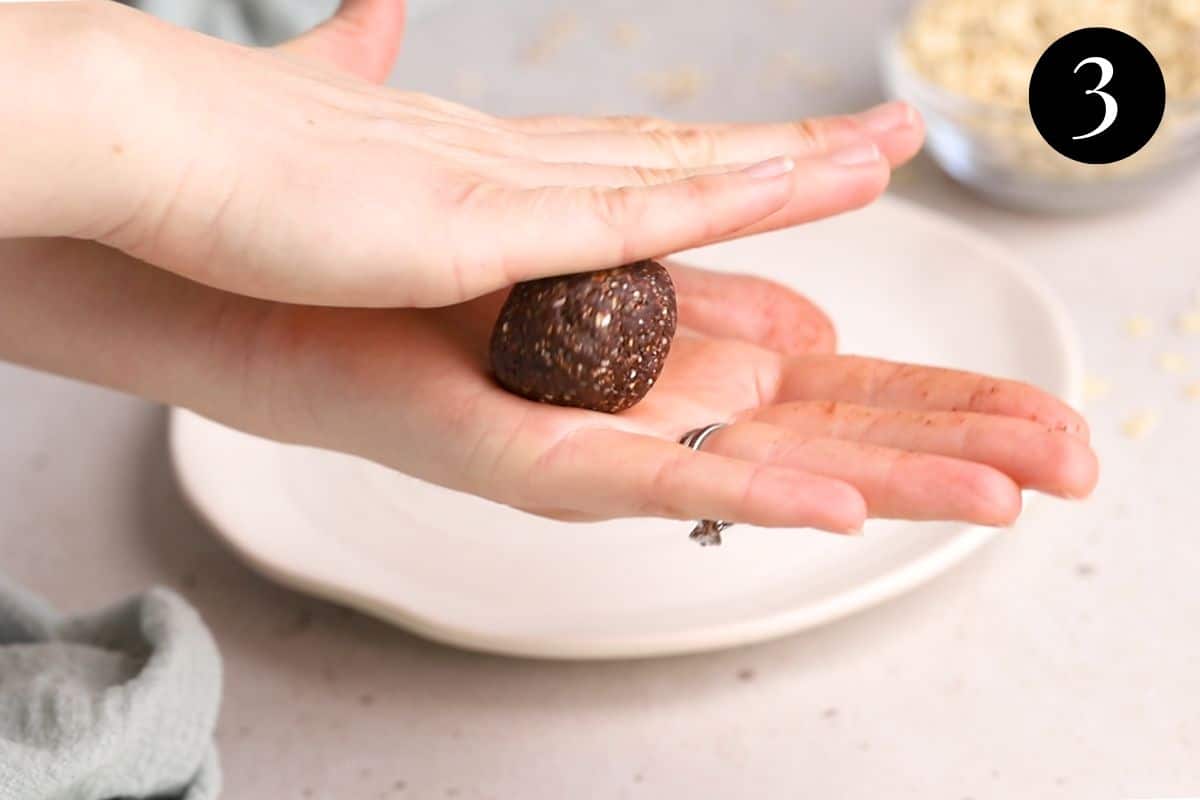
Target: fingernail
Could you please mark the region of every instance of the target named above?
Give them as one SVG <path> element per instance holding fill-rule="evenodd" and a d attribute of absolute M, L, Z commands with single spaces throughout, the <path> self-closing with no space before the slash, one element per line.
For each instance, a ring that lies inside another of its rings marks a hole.
<path fill-rule="evenodd" d="M 860 166 L 879 161 L 881 157 L 880 149 L 872 142 L 864 141 L 849 146 L 833 153 L 829 158 L 833 163 L 843 166 Z"/>
<path fill-rule="evenodd" d="M 906 103 L 897 101 L 879 105 L 858 114 L 853 117 L 862 127 L 875 134 L 884 134 L 899 128 L 912 125 L 915 118 L 915 113 L 912 107 Z"/>
<path fill-rule="evenodd" d="M 794 160 L 788 157 L 781 156 L 757 163 L 743 169 L 743 173 L 753 178 L 762 179 L 776 178 L 792 171 L 795 166 Z"/>

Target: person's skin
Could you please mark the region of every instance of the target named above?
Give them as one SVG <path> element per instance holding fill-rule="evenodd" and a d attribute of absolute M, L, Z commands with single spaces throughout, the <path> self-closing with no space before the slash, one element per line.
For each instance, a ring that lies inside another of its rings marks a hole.
<path fill-rule="evenodd" d="M 685 126 L 650 120 L 502 119 L 421 94 L 380 87 L 315 60 L 332 54 L 328 36 L 311 35 L 276 50 L 250 49 L 184 31 L 111 2 L 6 5 L 7 37 L 0 33 L 0 49 L 13 62 L 39 65 L 10 82 L 4 118 L 24 141 L 21 159 L 0 165 L 0 184 L 30 187 L 25 195 L 0 201 L 0 236 L 67 236 L 96 240 L 187 277 L 227 290 L 284 302 L 383 307 L 430 307 L 465 301 L 531 277 L 612 266 L 747 232 L 790 225 L 863 205 L 878 196 L 888 181 L 889 161 L 910 158 L 922 139 L 920 123 L 905 105 L 880 107 L 866 118 L 765 125 Z M 359 0 L 349 4 L 341 20 L 370 41 L 395 31 L 398 0 Z M 376 79 L 386 71 L 371 62 L 362 66 Z"/>
<path fill-rule="evenodd" d="M 502 391 L 486 372 L 486 339 L 507 285 L 527 277 L 597 268 L 825 216 L 868 203 L 884 189 L 890 166 L 910 158 L 921 142 L 921 121 L 904 106 L 886 106 L 864 117 L 792 124 L 688 126 L 648 120 L 498 119 L 431 98 L 374 86 L 391 69 L 403 13 L 393 0 L 356 0 L 326 25 L 274 51 L 242 48 L 171 28 L 108 2 L 0 6 L 0 51 L 48 64 L 36 80 L 0 86 L 0 135 L 24 157 L 0 161 L 0 185 L 18 188 L 0 200 L 0 357 L 185 406 L 256 434 L 353 453 L 428 480 L 548 516 L 576 520 L 643 515 L 854 531 L 870 516 L 1009 524 L 1019 515 L 1021 487 L 1077 498 L 1091 491 L 1098 469 L 1081 416 L 1034 387 L 977 375 L 835 355 L 832 325 L 809 301 L 774 283 L 674 266 L 682 327 L 661 379 L 643 402 L 618 416 L 535 404 Z M 687 429 L 731 419 L 698 453 L 676 443 Z M 765 178 L 739 169 L 766 159 Z"/>

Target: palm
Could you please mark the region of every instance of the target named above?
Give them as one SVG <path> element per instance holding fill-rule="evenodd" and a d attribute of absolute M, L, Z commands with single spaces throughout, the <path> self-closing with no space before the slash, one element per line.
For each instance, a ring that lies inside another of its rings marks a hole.
<path fill-rule="evenodd" d="M 676 339 L 660 380 L 644 400 L 628 411 L 627 416 L 649 433 L 677 441 L 687 430 L 716 421 L 727 421 L 773 401 L 771 387 L 780 373 L 783 355 L 740 341 L 685 334 Z"/>
<path fill-rule="evenodd" d="M 494 294 L 462 305 L 432 310 L 386 312 L 386 334 L 373 336 L 374 347 L 354 337 L 354 350 L 374 366 L 359 396 L 372 438 L 356 448 L 365 455 L 421 477 L 550 516 L 577 520 L 643 514 L 688 518 L 708 516 L 773 525 L 813 525 L 834 529 L 857 528 L 856 515 L 965 519 L 992 524 L 1008 523 L 1020 510 L 1020 487 L 1069 495 L 1086 494 L 1096 477 L 1083 420 L 1063 404 L 1032 387 L 982 376 L 832 354 L 832 334 L 819 310 L 788 290 L 762 281 L 671 267 L 679 292 L 681 329 L 659 382 L 641 403 L 618 415 L 532 403 L 503 391 L 487 373 L 487 342 L 502 296 Z M 683 432 L 709 423 L 735 421 L 695 454 L 676 444 Z M 382 438 L 377 431 L 398 429 L 404 434 Z M 396 409 L 407 409 L 409 418 L 398 423 Z M 378 368 L 389 361 L 403 373 Z"/>

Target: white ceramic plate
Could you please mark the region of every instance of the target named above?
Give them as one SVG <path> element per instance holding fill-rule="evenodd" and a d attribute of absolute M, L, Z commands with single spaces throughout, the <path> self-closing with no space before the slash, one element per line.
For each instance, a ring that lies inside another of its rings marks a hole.
<path fill-rule="evenodd" d="M 236 551 L 260 570 L 283 583 L 342 602 L 431 638 L 468 648 L 538 657 L 581 658 L 641 657 L 713 649 L 758 641 L 818 625 L 894 596 L 947 569 L 984 543 L 992 532 L 960 524 L 873 522 L 859 540 L 811 532 L 733 528 L 720 548 L 699 548 L 687 539 L 688 523 L 642 519 L 580 525 L 553 522 L 421 482 L 345 455 L 279 444 L 231 430 L 187 412 L 174 413 L 171 435 L 175 461 L 186 495 Z M 714 246 L 684 256 L 690 263 L 719 269 L 752 271 L 801 288 L 827 309 L 839 325 L 844 351 L 966 368 L 1027 380 L 1076 403 L 1081 389 L 1081 360 L 1067 317 L 1036 275 L 999 247 L 954 223 L 893 199 L 860 212 L 809 226 Z"/>

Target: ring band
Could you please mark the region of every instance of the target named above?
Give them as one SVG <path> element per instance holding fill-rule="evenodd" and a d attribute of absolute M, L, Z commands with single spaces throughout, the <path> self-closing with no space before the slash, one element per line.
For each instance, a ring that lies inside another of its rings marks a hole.
<path fill-rule="evenodd" d="M 722 543 L 721 532 L 731 526 L 730 522 L 715 520 L 699 520 L 688 537 L 702 546 L 717 546 Z M 707 438 L 717 431 L 728 426 L 728 423 L 714 423 L 704 427 L 692 430 L 686 434 L 680 439 L 680 443 L 698 452 Z"/>

